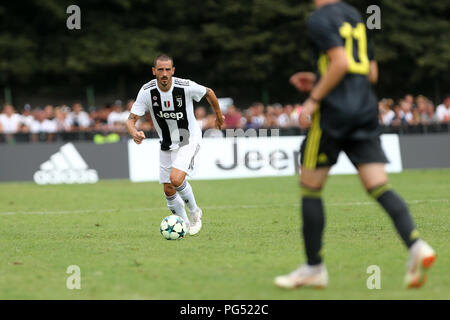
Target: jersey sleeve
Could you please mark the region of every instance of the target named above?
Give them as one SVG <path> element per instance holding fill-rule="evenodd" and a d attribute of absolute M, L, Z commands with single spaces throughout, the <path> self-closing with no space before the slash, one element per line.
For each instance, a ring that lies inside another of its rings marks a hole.
<path fill-rule="evenodd" d="M 206 87 L 203 86 L 198 84 L 193 81 L 190 81 L 189 85 L 191 98 L 198 102 L 205 96 L 206 92 Z"/>
<path fill-rule="evenodd" d="M 318 13 L 313 15 L 309 18 L 307 26 L 308 35 L 311 40 L 319 49 L 321 51 L 325 52 L 330 49 L 336 47 L 340 46 L 344 46 L 344 42 L 343 38 L 339 35 L 339 28 L 333 23 L 333 19 L 331 17 L 327 17 L 322 14 Z"/>
<path fill-rule="evenodd" d="M 139 116 L 143 116 L 145 114 L 148 102 L 149 96 L 148 92 L 142 88 L 141 88 L 135 101 L 130 111 L 130 112 Z"/>

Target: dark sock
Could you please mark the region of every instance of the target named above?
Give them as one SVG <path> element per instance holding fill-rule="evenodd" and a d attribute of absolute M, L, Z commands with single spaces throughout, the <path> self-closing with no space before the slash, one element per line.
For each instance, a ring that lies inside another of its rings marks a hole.
<path fill-rule="evenodd" d="M 321 190 L 316 190 L 302 186 L 302 213 L 303 225 L 302 229 L 308 265 L 316 265 L 322 263 L 322 254 L 321 250 L 322 246 L 322 238 L 325 222 L 324 211 L 321 196 Z"/>
<path fill-rule="evenodd" d="M 406 204 L 400 196 L 392 190 L 388 184 L 386 184 L 367 191 L 371 196 L 379 202 L 392 219 L 396 229 L 402 239 L 407 247 L 410 248 L 419 237 L 419 233 L 416 229 L 408 208 Z"/>

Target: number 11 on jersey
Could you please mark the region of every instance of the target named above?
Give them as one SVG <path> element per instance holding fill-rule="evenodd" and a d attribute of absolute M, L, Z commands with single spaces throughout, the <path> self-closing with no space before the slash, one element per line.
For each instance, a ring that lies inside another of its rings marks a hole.
<path fill-rule="evenodd" d="M 363 23 L 358 23 L 354 29 L 349 22 L 344 22 L 339 30 L 340 34 L 345 40 L 345 48 L 349 62 L 349 72 L 352 73 L 367 75 L 369 72 L 370 65 L 367 52 L 367 40 L 366 31 L 365 27 Z M 353 45 L 355 39 L 358 47 L 357 49 L 358 57 L 359 62 L 356 61 L 353 52 Z"/>

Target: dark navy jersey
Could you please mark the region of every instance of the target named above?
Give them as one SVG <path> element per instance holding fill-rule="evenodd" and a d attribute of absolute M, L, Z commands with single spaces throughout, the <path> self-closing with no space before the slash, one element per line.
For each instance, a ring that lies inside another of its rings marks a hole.
<path fill-rule="evenodd" d="M 378 112 L 377 99 L 368 78 L 370 66 L 370 60 L 374 60 L 373 48 L 364 21 L 357 10 L 344 2 L 339 2 L 324 6 L 313 12 L 308 21 L 308 35 L 313 44 L 315 57 L 317 64 L 319 77 L 324 75 L 327 71 L 329 62 L 326 52 L 330 49 L 336 47 L 345 47 L 349 64 L 349 70 L 341 82 L 321 101 L 317 122 L 323 132 L 337 139 L 362 139 L 375 136 L 380 134 L 380 128 L 378 120 Z"/>

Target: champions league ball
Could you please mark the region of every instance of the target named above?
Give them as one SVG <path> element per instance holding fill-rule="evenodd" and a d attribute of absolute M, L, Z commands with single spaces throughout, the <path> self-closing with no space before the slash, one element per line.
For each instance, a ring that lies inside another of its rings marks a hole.
<path fill-rule="evenodd" d="M 187 232 L 187 228 L 186 224 L 182 218 L 176 215 L 172 215 L 165 217 L 162 221 L 160 225 L 160 231 L 163 237 L 167 239 L 168 240 L 173 240 L 182 239 L 185 235 Z"/>

